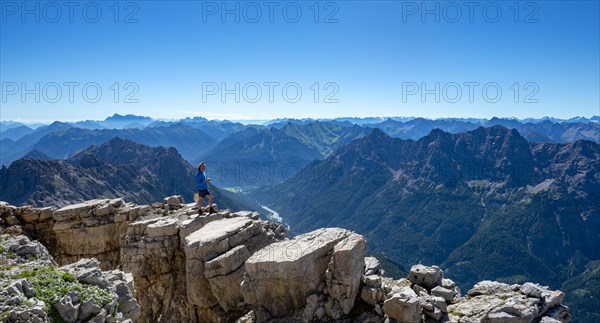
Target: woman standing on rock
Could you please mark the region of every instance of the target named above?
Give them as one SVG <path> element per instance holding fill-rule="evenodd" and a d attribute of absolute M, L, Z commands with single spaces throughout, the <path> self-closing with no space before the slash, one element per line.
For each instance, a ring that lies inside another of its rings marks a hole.
<path fill-rule="evenodd" d="M 206 168 L 205 163 L 201 162 L 198 166 L 198 171 L 195 176 L 195 180 L 198 192 L 198 196 L 197 207 L 201 214 L 201 207 L 205 196 L 208 196 L 209 215 L 216 212 L 213 208 L 213 201 L 212 196 L 208 188 L 208 183 L 211 179 L 206 177 L 204 172 Z"/>

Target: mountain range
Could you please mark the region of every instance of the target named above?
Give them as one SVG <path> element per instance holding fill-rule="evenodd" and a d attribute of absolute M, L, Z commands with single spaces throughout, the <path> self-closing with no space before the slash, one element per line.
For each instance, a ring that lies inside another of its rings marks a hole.
<path fill-rule="evenodd" d="M 584 140 L 564 144 L 528 142 L 517 130 L 494 126 L 455 134 L 436 129 L 418 140 L 405 140 L 391 137 L 379 129 L 336 150 L 324 160 L 314 161 L 294 177 L 282 183 L 254 191 L 252 196 L 279 213 L 295 234 L 333 225 L 350 229 L 367 236 L 372 253 L 381 253 L 404 266 L 417 262 L 442 265 L 445 271 L 452 274 L 464 288 L 479 280 L 492 279 L 513 283 L 533 280 L 556 287 L 582 274 L 600 258 L 600 144 Z M 585 290 L 591 297 L 600 298 L 599 290 Z M 582 277 L 577 284 L 584 285 L 590 282 Z M 568 295 L 567 300 L 573 299 L 575 295 Z"/>
<path fill-rule="evenodd" d="M 294 176 L 300 170 L 312 161 L 322 159 L 328 155 L 336 148 L 355 139 L 365 135 L 371 130 L 355 125 L 350 127 L 338 125 L 334 123 L 316 122 L 307 124 L 294 124 L 290 123 L 280 129 L 273 127 L 248 127 L 244 130 L 233 134 L 224 139 L 195 162 L 205 161 L 209 163 L 207 170 L 220 185 L 239 187 L 267 185 L 277 183 Z"/>
<path fill-rule="evenodd" d="M 204 151 L 216 144 L 216 139 L 199 129 L 183 124 L 172 124 L 168 126 L 139 129 L 86 129 L 73 127 L 69 125 L 55 122 L 50 126 L 39 128 L 32 133 L 12 142 L 8 139 L 4 139 L 0 148 L 2 155 L 2 163 L 7 164 L 24 156 L 31 150 L 36 150 L 45 154 L 54 159 L 64 159 L 75 153 L 92 145 L 98 145 L 117 137 L 134 141 L 138 143 L 154 147 L 175 147 L 188 160 L 194 159 Z"/>
<path fill-rule="evenodd" d="M 49 125 L 35 125 L 27 126 L 20 123 L 2 121 L 0 125 L 0 163 L 7 165 L 35 149 L 55 159 L 63 159 L 92 144 L 100 144 L 117 136 L 155 147 L 175 147 L 189 163 L 195 164 L 202 160 L 211 161 L 211 149 L 224 153 L 226 158 L 239 156 L 243 149 L 252 149 L 255 154 L 271 155 L 277 159 L 294 162 L 294 170 L 305 165 L 304 159 L 321 159 L 326 157 L 336 148 L 366 134 L 373 128 L 379 128 L 392 137 L 417 140 L 436 128 L 452 133 L 470 131 L 482 126 L 488 127 L 498 125 L 516 129 L 529 141 L 565 143 L 583 139 L 600 142 L 600 117 L 560 120 L 548 118 L 523 120 L 494 118 L 490 119 L 429 119 L 409 117 L 379 118 L 340 118 L 329 120 L 297 119 L 278 119 L 267 122 L 263 125 L 245 125 L 236 122 L 211 120 L 199 117 L 176 120 L 156 120 L 142 116 L 116 114 L 104 120 L 89 120 L 71 123 L 55 122 Z M 252 143 L 260 138 L 249 138 L 258 134 L 252 129 L 263 129 L 267 136 L 279 137 L 278 142 L 283 143 L 271 149 L 268 145 L 252 147 Z M 293 171 L 284 176 L 278 171 L 277 181 L 284 177 L 289 178 Z M 298 146 L 291 138 L 298 140 L 303 147 Z M 257 185 L 255 181 L 243 185 Z M 237 145 L 232 143 L 248 141 Z M 282 130 L 284 134 L 272 129 Z M 217 164 L 223 160 L 214 160 Z M 282 142 L 289 142 L 290 147 Z M 285 135 L 291 137 L 284 140 Z"/>
<path fill-rule="evenodd" d="M 35 206 L 62 206 L 91 199 L 124 197 L 129 201 L 141 204 L 149 204 L 160 201 L 166 196 L 182 194 L 188 203 L 193 201 L 195 168 L 190 165 L 174 148 L 150 147 L 119 138 L 114 138 L 101 145 L 93 145 L 63 160 L 52 160 L 39 151 L 32 152 L 28 156 L 0 169 L 0 200 L 17 205 L 25 204 Z M 259 206 L 246 198 L 237 194 L 212 187 L 216 202 L 223 208 L 259 210 Z"/>

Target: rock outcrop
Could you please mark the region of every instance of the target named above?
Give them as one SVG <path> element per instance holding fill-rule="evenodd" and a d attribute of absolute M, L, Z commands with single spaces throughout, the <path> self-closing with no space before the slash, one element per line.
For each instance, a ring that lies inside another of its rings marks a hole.
<path fill-rule="evenodd" d="M 137 206 L 130 203 L 126 203 L 121 199 L 101 199 L 68 206 L 55 210 L 48 208 L 15 207 L 4 203 L 0 205 L 0 218 L 4 225 L 20 226 L 23 232 L 30 237 L 38 240 L 48 248 L 55 261 L 60 265 L 69 264 L 83 258 L 89 258 L 93 257 L 99 260 L 101 268 L 105 270 L 119 268 L 121 247 L 119 236 L 125 234 L 129 222 L 134 220 L 143 215 L 149 210 L 149 206 Z"/>
<path fill-rule="evenodd" d="M 337 320 L 351 311 L 360 288 L 360 278 L 364 269 L 364 258 L 366 251 L 366 240 L 361 236 L 343 229 L 328 228 L 319 230 L 299 236 L 294 239 L 272 244 L 256 253 L 246 261 L 244 280 L 242 284 L 242 291 L 245 301 L 255 307 L 260 321 L 268 317 L 284 317 L 304 308 L 303 316 L 306 321 L 326 316 Z"/>
<path fill-rule="evenodd" d="M 407 279 L 393 280 L 375 275 L 364 276 L 361 298 L 364 302 L 374 306 L 373 316 L 382 314 L 399 322 L 413 323 L 424 322 L 453 322 L 457 323 L 480 322 L 566 322 L 570 319 L 568 309 L 561 304 L 564 297 L 563 293 L 559 291 L 552 291 L 545 287 L 530 283 L 510 285 L 502 283 L 489 281 L 483 281 L 477 284 L 467 293 L 467 297 L 461 297 L 461 291 L 452 280 L 444 278 L 443 270 L 436 266 L 431 267 L 420 265 L 414 265 L 411 269 Z"/>
<path fill-rule="evenodd" d="M 226 210 L 210 216 L 206 215 L 199 216 L 197 211 L 191 211 L 188 205 L 167 216 L 151 216 L 143 218 L 130 224 L 122 241 L 122 264 L 125 271 L 133 274 L 143 310 L 142 319 L 148 322 L 162 321 L 166 322 L 183 321 L 216 322 L 224 321 L 239 310 L 238 305 L 244 301 L 240 287 L 244 272 L 244 264 L 251 254 L 274 242 L 282 240 L 287 236 L 282 225 L 256 219 L 259 214 L 251 212 L 230 213 Z"/>
<path fill-rule="evenodd" d="M 0 294 L 0 318 L 7 322 L 29 321 L 50 322 L 56 314 L 65 322 L 91 320 L 97 322 L 131 321 L 142 322 L 310 322 L 314 321 L 414 323 L 425 322 L 568 322 L 569 310 L 562 304 L 564 293 L 536 284 L 511 285 L 489 281 L 479 282 L 463 297 L 457 285 L 437 266 L 414 265 L 405 279 L 387 278 L 377 258 L 366 257 L 367 241 L 359 234 L 340 228 L 323 228 L 289 239 L 283 225 L 261 220 L 256 212 L 232 212 L 226 210 L 210 215 L 201 209 L 200 214 L 177 195 L 150 206 L 136 206 L 119 199 L 90 201 L 57 210 L 22 208 L 0 203 L 0 226 L 5 234 L 0 241 L 3 290 Z M 55 260 L 64 267 L 55 268 Z M 40 241 L 32 241 L 21 233 Z M 41 284 L 50 284 L 40 289 Z"/>
<path fill-rule="evenodd" d="M 31 241 L 24 235 L 0 235 L 0 264 L 2 264 L 2 275 L 0 275 L 0 313 L 2 322 L 79 322 L 86 321 L 97 322 L 134 321 L 140 317 L 140 307 L 136 301 L 132 275 L 118 270 L 102 272 L 96 259 L 83 259 L 73 264 L 58 268 L 45 247 L 37 241 Z"/>

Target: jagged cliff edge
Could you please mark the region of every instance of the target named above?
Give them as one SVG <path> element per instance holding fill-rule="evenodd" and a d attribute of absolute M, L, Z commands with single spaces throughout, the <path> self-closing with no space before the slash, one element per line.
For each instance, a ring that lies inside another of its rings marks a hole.
<path fill-rule="evenodd" d="M 259 219 L 258 213 L 221 211 L 214 215 L 198 214 L 177 195 L 150 206 L 139 206 L 116 199 L 93 200 L 55 210 L 48 208 L 15 207 L 0 201 L 0 225 L 3 230 L 0 262 L 3 267 L 0 318 L 5 322 L 62 320 L 69 322 L 92 320 L 96 322 L 132 321 L 139 322 L 303 322 L 329 320 L 351 322 L 568 322 L 569 311 L 562 303 L 565 294 L 536 284 L 511 285 L 489 281 L 478 282 L 464 297 L 452 280 L 445 278 L 440 268 L 414 265 L 407 279 L 396 280 L 386 277 L 377 260 L 366 256 L 367 242 L 361 235 L 341 228 L 325 228 L 289 239 L 283 225 Z M 41 278 L 55 277 L 72 291 L 43 303 L 45 284 Z M 58 276 L 54 275 L 52 265 L 61 265 Z M 87 288 L 95 288 L 91 297 Z"/>

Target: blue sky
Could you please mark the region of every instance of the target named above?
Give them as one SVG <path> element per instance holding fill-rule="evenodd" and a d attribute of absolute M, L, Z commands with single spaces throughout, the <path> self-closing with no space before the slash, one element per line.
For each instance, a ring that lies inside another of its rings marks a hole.
<path fill-rule="evenodd" d="M 345 116 L 500 117 L 536 117 L 549 116 L 565 118 L 600 114 L 600 32 L 599 1 L 474 2 L 418 1 L 255 1 L 190 1 L 80 2 L 70 8 L 68 2 L 5 1 L 1 0 L 0 74 L 2 93 L 0 119 L 30 121 L 102 119 L 115 113 L 147 115 L 158 118 L 181 118 L 189 116 L 202 116 L 212 119 L 264 119 L 290 117 L 328 118 Z"/>

